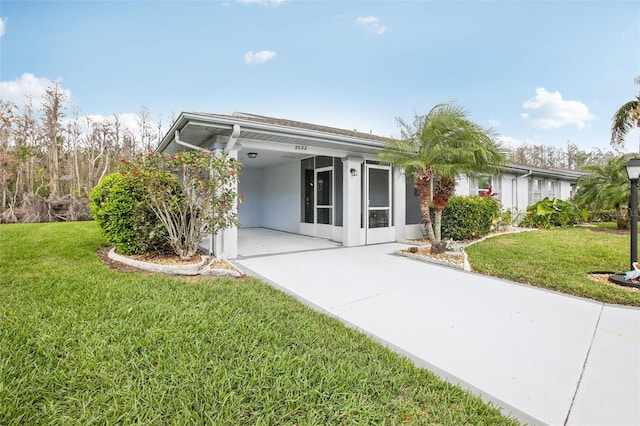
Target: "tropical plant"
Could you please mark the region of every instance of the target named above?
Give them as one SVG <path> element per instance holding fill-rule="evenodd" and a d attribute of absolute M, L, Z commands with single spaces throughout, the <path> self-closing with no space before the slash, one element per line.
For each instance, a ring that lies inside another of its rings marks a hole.
<path fill-rule="evenodd" d="M 622 155 L 612 160 L 604 166 L 595 165 L 585 166 L 584 170 L 591 174 L 580 177 L 577 182 L 578 189 L 574 197 L 574 201 L 579 207 L 587 209 L 592 212 L 597 212 L 607 210 L 615 210 L 616 214 L 616 220 L 618 229 L 627 229 L 629 224 L 628 209 L 628 205 L 630 190 L 630 183 L 624 167 L 625 162 L 629 159 L 629 155 Z"/>
<path fill-rule="evenodd" d="M 454 191 L 456 178 L 463 174 L 472 177 L 482 174 L 500 174 L 501 168 L 505 163 L 507 151 L 494 140 L 495 132 L 491 129 L 486 129 L 468 119 L 469 112 L 462 107 L 453 103 L 443 103 L 435 105 L 426 116 L 415 115 L 412 123 L 408 123 L 400 118 L 396 118 L 401 132 L 401 139 L 390 139 L 379 156 L 382 161 L 393 163 L 397 167 L 403 168 L 408 176 L 412 177 L 420 198 L 421 215 L 428 238 L 431 242 L 437 243 L 441 241 L 441 227 L 442 213 Z M 431 220 L 431 205 L 433 201 L 434 221 Z"/>
<path fill-rule="evenodd" d="M 617 149 L 624 148 L 625 142 L 624 143 L 625 138 L 634 126 L 640 128 L 640 93 L 634 97 L 636 98 L 624 104 L 617 110 L 612 119 L 611 136 L 611 146 Z M 635 84 L 640 85 L 640 75 L 634 78 Z"/>
<path fill-rule="evenodd" d="M 549 228 L 558 226 L 563 227 L 578 224 L 584 220 L 583 216 L 578 208 L 572 202 L 556 198 L 551 198 L 546 197 L 527 208 L 527 217 L 521 222 L 520 226 L 539 228 Z"/>

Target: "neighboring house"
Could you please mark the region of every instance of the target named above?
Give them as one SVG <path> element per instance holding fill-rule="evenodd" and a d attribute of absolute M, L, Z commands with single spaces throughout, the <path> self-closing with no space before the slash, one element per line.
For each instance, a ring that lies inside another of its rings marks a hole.
<path fill-rule="evenodd" d="M 418 200 L 412 183 L 402 170 L 380 163 L 377 156 L 388 138 L 365 133 L 293 121 L 240 113 L 224 115 L 182 112 L 156 150 L 170 154 L 185 149 L 204 149 L 216 152 L 225 151 L 244 164 L 238 184 L 238 192 L 246 197 L 239 210 L 240 228 L 259 227 L 329 239 L 351 246 L 388 242 L 421 236 Z M 529 204 L 547 196 L 567 198 L 579 174 L 510 165 L 499 180 L 488 176 L 478 180 L 460 179 L 456 193 L 463 195 L 475 194 L 490 183 L 505 207 L 514 207 L 522 211 Z M 237 257 L 237 229 L 227 229 L 211 241 L 210 252 L 217 256 L 231 259 Z"/>
<path fill-rule="evenodd" d="M 541 168 L 515 164 L 507 164 L 501 176 L 484 176 L 474 179 L 463 177 L 456 182 L 456 195 L 482 195 L 490 190 L 494 193 L 493 197 L 500 201 L 503 209 L 513 209 L 517 211 L 525 211 L 528 206 L 534 204 L 546 197 L 551 198 L 569 199 L 573 196 L 577 179 L 587 173 L 583 172 Z"/>

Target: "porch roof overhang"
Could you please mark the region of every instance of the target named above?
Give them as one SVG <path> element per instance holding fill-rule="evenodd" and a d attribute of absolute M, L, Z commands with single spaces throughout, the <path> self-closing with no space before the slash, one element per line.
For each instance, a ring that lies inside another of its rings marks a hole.
<path fill-rule="evenodd" d="M 261 145 L 275 147 L 282 146 L 286 151 L 290 147 L 303 145 L 339 153 L 377 155 L 384 145 L 386 138 L 359 132 L 314 125 L 304 123 L 245 114 L 224 115 L 201 113 L 182 112 L 178 118 L 162 140 L 156 151 L 171 154 L 185 148 L 175 141 L 178 130 L 179 139 L 194 147 L 210 149 L 217 136 L 231 137 L 235 126 L 237 131 L 234 135 L 240 145 L 256 147 Z"/>

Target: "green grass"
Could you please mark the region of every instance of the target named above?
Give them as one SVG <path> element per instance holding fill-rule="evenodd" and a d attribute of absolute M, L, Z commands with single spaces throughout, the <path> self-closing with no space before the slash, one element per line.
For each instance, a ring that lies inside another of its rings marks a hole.
<path fill-rule="evenodd" d="M 594 224 L 596 227 L 601 228 L 611 229 L 613 230 L 617 229 L 617 223 L 615 222 L 598 222 Z"/>
<path fill-rule="evenodd" d="M 473 395 L 441 380 L 358 332 L 329 317 L 314 311 L 254 278 L 240 280 L 207 278 L 191 281 L 161 275 L 116 272 L 103 265 L 94 252 L 103 244 L 95 222 L 0 226 L 0 424 L 132 424 L 311 425 L 348 424 L 516 424 Z"/>
<path fill-rule="evenodd" d="M 640 306 L 640 292 L 620 287 L 615 287 L 591 280 L 587 277 L 587 273 L 596 271 L 623 272 L 628 271 L 630 236 L 601 231 L 597 232 L 585 227 L 573 227 L 561 229 L 541 230 L 498 236 L 470 246 L 466 249 L 472 266 L 475 271 L 515 281 L 609 303 L 636 306 Z"/>

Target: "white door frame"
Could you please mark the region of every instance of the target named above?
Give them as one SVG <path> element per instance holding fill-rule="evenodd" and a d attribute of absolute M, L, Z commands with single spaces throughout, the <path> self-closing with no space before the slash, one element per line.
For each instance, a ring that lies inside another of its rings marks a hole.
<path fill-rule="evenodd" d="M 365 164 L 365 190 L 363 196 L 364 205 L 363 208 L 363 219 L 365 231 L 365 244 L 372 244 L 395 241 L 395 229 L 393 225 L 392 192 L 392 166 L 373 164 Z M 370 169 L 387 170 L 388 182 L 388 198 L 386 207 L 371 207 L 370 204 Z M 370 228 L 369 223 L 369 215 L 371 211 L 386 211 L 387 213 L 388 223 L 386 227 L 382 227 Z"/>
<path fill-rule="evenodd" d="M 335 177 L 333 171 L 333 166 L 319 168 L 314 170 L 314 209 L 313 213 L 314 217 L 314 222 L 316 229 L 316 236 L 330 239 L 333 238 L 333 228 L 335 221 Z M 331 171 L 331 200 L 329 205 L 318 204 L 318 173 L 326 172 L 327 171 Z M 322 224 L 318 223 L 317 208 L 323 208 L 330 209 L 330 224 Z"/>

